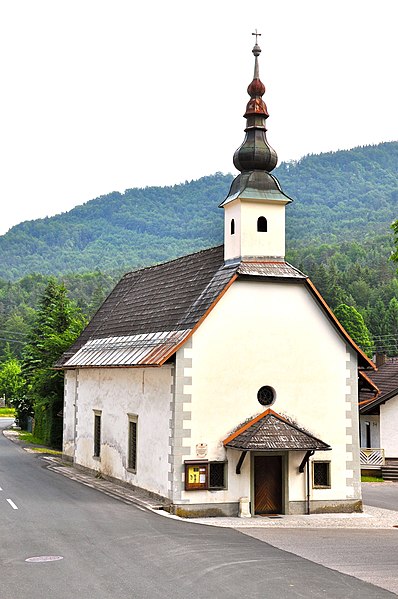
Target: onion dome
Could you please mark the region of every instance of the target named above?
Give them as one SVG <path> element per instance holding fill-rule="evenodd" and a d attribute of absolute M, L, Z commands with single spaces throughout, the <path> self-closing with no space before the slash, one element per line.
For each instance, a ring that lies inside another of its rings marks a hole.
<path fill-rule="evenodd" d="M 277 154 L 267 142 L 265 121 L 269 117 L 267 107 L 262 97 L 265 92 L 265 87 L 259 76 L 258 58 L 261 50 L 257 43 L 257 31 L 256 34 L 256 42 L 253 49 L 253 53 L 255 57 L 254 76 L 247 90 L 250 97 L 244 116 L 247 120 L 246 135 L 242 145 L 236 150 L 233 160 L 236 169 L 240 171 L 239 175 L 232 182 L 228 195 L 219 206 L 223 207 L 236 199 L 272 202 L 286 204 L 292 201 L 282 190 L 278 180 L 271 172 L 277 164 Z"/>
<path fill-rule="evenodd" d="M 265 122 L 269 115 L 267 110 L 267 106 L 262 98 L 265 92 L 265 87 L 259 77 L 258 55 L 262 52 L 256 41 L 252 51 L 255 57 L 255 63 L 253 79 L 247 89 L 250 99 L 247 104 L 244 116 L 247 120 L 247 124 L 245 129 L 246 135 L 242 145 L 236 150 L 233 160 L 234 165 L 239 171 L 243 172 L 259 170 L 270 172 L 276 167 L 278 158 L 276 153 L 266 140 L 266 130 Z"/>

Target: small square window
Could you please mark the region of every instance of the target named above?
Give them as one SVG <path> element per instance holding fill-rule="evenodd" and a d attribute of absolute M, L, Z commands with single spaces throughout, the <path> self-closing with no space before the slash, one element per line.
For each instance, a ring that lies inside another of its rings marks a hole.
<path fill-rule="evenodd" d="M 330 475 L 330 461 L 312 461 L 313 479 L 313 488 L 331 488 Z"/>
<path fill-rule="evenodd" d="M 209 465 L 209 483 L 208 488 L 213 490 L 222 489 L 226 489 L 226 462 L 211 462 Z"/>

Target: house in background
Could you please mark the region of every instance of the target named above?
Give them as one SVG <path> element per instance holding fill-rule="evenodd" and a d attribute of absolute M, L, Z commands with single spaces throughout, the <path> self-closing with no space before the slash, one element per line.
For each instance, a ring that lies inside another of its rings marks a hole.
<path fill-rule="evenodd" d="M 77 465 L 143 489 L 165 499 L 172 513 L 188 516 L 205 515 L 234 515 L 248 502 L 251 515 L 259 514 L 358 511 L 362 509 L 360 477 L 358 402 L 358 371 L 375 367 L 343 329 L 309 279 L 285 260 L 285 208 L 291 201 L 272 174 L 278 158 L 266 139 L 267 107 L 262 99 L 265 89 L 259 77 L 258 58 L 261 50 L 256 42 L 254 77 L 248 88 L 250 98 L 244 115 L 247 120 L 245 139 L 233 158 L 239 173 L 222 205 L 225 214 L 224 245 L 125 275 L 57 366 L 65 370 L 65 390 L 63 454 Z"/>
<path fill-rule="evenodd" d="M 364 385 L 359 394 L 360 426 L 361 456 L 361 466 L 363 470 L 380 470 L 385 479 L 398 480 L 398 358 L 387 359 L 385 354 L 376 355 L 377 372 L 371 373 L 371 384 Z"/>

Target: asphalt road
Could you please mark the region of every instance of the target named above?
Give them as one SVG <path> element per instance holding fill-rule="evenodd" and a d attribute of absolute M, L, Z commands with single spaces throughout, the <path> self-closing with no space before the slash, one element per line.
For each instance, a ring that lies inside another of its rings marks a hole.
<path fill-rule="evenodd" d="M 381 508 L 398 511 L 398 482 L 390 482 L 386 481 L 381 483 L 363 483 L 362 486 L 363 501 L 368 505 Z"/>
<path fill-rule="evenodd" d="M 204 526 L 165 517 L 118 501 L 48 470 L 44 460 L 26 452 L 0 435 L 0 558 L 1 566 L 0 599 L 69 599 L 76 597 L 87 599 L 143 599 L 240 598 L 283 599 L 287 598 L 376 599 L 394 596 L 389 592 L 357 579 L 280 549 L 270 544 L 232 530 Z M 56 561 L 30 562 L 25 560 L 42 556 L 63 558 Z M 303 531 L 295 531 L 298 537 L 303 537 Z M 0 429 L 6 423 L 0 421 Z"/>
<path fill-rule="evenodd" d="M 280 529 L 259 528 L 257 529 L 245 529 L 244 533 L 281 549 L 336 570 L 354 576 L 391 591 L 398 596 L 398 530 L 368 529 Z M 374 596 L 376 598 L 381 597 L 376 590 Z"/>

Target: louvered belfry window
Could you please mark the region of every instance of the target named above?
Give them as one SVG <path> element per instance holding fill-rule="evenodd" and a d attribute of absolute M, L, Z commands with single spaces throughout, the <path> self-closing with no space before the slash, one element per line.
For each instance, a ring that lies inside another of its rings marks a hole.
<path fill-rule="evenodd" d="M 128 455 L 128 469 L 132 470 L 136 473 L 137 465 L 137 417 L 130 417 L 129 422 L 129 432 Z"/>

